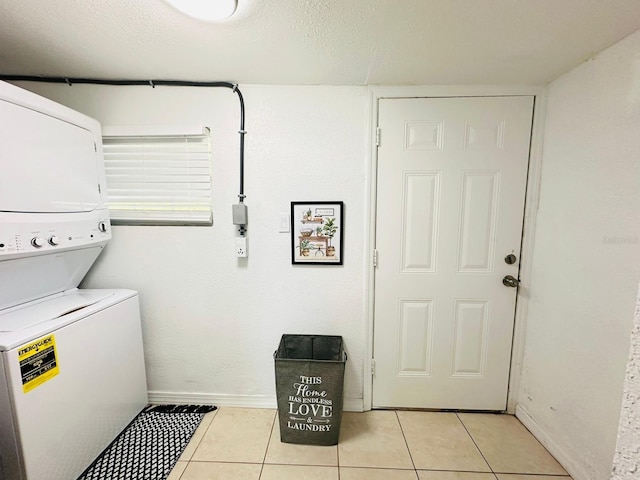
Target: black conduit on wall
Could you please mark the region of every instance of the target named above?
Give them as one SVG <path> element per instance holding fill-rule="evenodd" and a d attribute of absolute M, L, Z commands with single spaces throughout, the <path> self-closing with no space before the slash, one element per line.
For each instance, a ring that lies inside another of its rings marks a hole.
<path fill-rule="evenodd" d="M 0 74 L 0 80 L 9 81 L 23 81 L 49 83 L 61 83 L 70 85 L 77 84 L 110 85 L 119 86 L 152 86 L 150 87 L 161 86 L 196 87 L 220 87 L 229 88 L 238 95 L 240 106 L 240 128 L 239 132 L 240 138 L 240 168 L 239 202 L 243 203 L 245 198 L 244 189 L 244 137 L 247 132 L 245 130 L 245 110 L 243 97 L 239 89 L 237 84 L 222 81 L 212 82 L 179 81 L 175 80 L 114 80 L 79 78 L 57 77 L 30 76 L 20 75 L 6 75 Z"/>

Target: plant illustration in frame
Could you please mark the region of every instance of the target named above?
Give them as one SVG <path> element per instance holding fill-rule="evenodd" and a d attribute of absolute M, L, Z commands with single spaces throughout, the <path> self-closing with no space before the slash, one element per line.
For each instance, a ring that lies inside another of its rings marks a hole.
<path fill-rule="evenodd" d="M 343 230 L 344 202 L 304 201 L 291 202 L 291 244 L 292 264 L 343 265 Z"/>

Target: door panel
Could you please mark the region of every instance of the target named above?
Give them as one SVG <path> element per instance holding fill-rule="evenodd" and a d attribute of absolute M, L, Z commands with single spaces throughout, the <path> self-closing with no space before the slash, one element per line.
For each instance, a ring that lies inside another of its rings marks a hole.
<path fill-rule="evenodd" d="M 439 191 L 439 177 L 438 173 L 420 172 L 407 172 L 404 177 L 404 195 L 402 208 L 404 213 L 403 223 L 402 256 L 403 272 L 421 272 L 426 273 L 433 272 L 435 268 L 435 239 L 438 209 L 437 202 Z"/>
<path fill-rule="evenodd" d="M 518 262 L 509 266 L 503 259 L 513 253 L 519 260 L 533 107 L 533 97 L 382 99 L 379 104 L 379 122 L 381 141 L 378 152 L 376 234 L 377 265 L 375 282 L 374 353 L 376 368 L 373 385 L 373 407 L 395 407 L 503 410 L 506 404 L 516 293 L 516 289 L 504 286 L 501 279 L 506 275 L 518 276 Z"/>
<path fill-rule="evenodd" d="M 485 273 L 490 271 L 493 258 L 493 240 L 495 236 L 497 205 L 497 193 L 499 189 L 499 173 L 495 172 L 464 172 L 462 183 L 462 205 L 460 235 L 458 246 L 458 273 Z"/>
<path fill-rule="evenodd" d="M 399 370 L 398 374 L 402 376 L 427 376 L 431 374 L 432 330 L 432 301 L 401 301 L 400 324 L 400 340 L 398 354 Z"/>

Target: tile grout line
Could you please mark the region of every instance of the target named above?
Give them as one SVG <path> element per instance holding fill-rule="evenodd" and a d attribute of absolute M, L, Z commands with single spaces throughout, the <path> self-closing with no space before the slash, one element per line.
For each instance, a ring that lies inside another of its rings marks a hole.
<path fill-rule="evenodd" d="M 186 463 L 187 464 L 181 473 L 177 480 L 181 480 L 189 465 L 192 462 L 193 456 L 203 440 L 205 438 L 206 434 L 215 420 L 219 412 L 221 407 L 217 407 L 214 411 L 216 412 L 211 420 L 205 429 L 201 437 L 198 441 L 192 453 Z M 204 420 L 204 415 L 201 421 Z M 212 412 L 207 412 L 210 413 Z"/>
<path fill-rule="evenodd" d="M 407 440 L 397 410 L 394 410 L 395 415 L 403 437 L 404 442 L 405 440 L 405 445 L 409 454 L 413 466 L 413 470 L 416 476 L 416 480 L 420 479 L 419 478 L 416 466 Z"/>
<path fill-rule="evenodd" d="M 339 433 L 338 440 L 338 444 L 336 444 L 336 462 L 338 474 L 338 480 L 339 480 L 341 479 L 340 468 L 339 443 L 340 443 L 340 435 Z M 343 415 L 344 412 L 342 412 L 340 422 L 340 428 L 342 427 Z"/>
<path fill-rule="evenodd" d="M 181 480 L 184 475 L 185 472 L 188 466 L 189 466 L 190 460 L 186 462 L 186 466 L 185 467 L 180 474 L 177 479 L 177 480 Z M 171 472 L 169 472 L 169 477 L 171 474 Z M 174 470 L 175 468 L 175 464 L 173 468 Z M 177 466 L 177 461 L 176 464 Z"/>
<path fill-rule="evenodd" d="M 246 465 L 261 465 L 263 464 L 258 462 L 242 461 L 216 460 L 195 460 L 188 463 L 207 464 L 223 464 Z M 275 465 L 293 465 L 291 464 L 287 464 L 281 463 L 283 464 L 272 464 Z"/>
<path fill-rule="evenodd" d="M 455 412 L 457 418 L 465 430 L 485 462 L 490 469 L 492 474 L 493 474 L 496 479 L 497 480 L 497 476 L 496 473 L 491 465 L 488 461 L 484 454 L 475 440 L 464 423 L 460 417 L 459 412 Z"/>
<path fill-rule="evenodd" d="M 273 419 L 271 428 L 265 451 L 262 462 L 258 479 L 262 478 L 262 474 L 263 472 L 267 454 L 269 449 L 270 443 L 273 436 L 273 432 L 275 425 L 276 420 L 278 417 L 278 412 L 276 411 Z"/>

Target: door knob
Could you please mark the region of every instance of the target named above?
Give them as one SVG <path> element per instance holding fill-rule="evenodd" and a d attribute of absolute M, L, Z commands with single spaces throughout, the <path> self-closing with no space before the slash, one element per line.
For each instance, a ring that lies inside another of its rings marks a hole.
<path fill-rule="evenodd" d="M 508 275 L 504 277 L 502 281 L 503 285 L 510 287 L 516 287 L 519 285 L 520 281 L 511 275 Z"/>
<path fill-rule="evenodd" d="M 505 263 L 509 264 L 510 265 L 515 264 L 517 260 L 517 258 L 514 254 L 510 254 L 505 257 Z"/>

